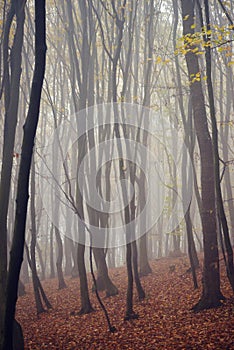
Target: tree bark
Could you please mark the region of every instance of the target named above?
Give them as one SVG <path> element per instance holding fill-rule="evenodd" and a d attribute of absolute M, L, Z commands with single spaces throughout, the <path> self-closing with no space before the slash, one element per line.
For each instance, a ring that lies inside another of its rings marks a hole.
<path fill-rule="evenodd" d="M 18 283 L 21 265 L 22 265 L 25 236 L 25 229 L 27 212 L 29 180 L 30 171 L 34 142 L 39 116 L 41 93 L 45 70 L 46 54 L 46 40 L 45 35 L 46 31 L 45 20 L 45 0 L 35 1 L 35 65 L 28 113 L 24 127 L 24 132 L 18 181 L 14 232 L 11 250 L 7 283 L 7 291 L 6 308 L 4 334 L 3 350 L 13 350 L 13 325 L 17 296 Z"/>
<path fill-rule="evenodd" d="M 7 272 L 7 222 L 9 201 L 12 169 L 14 148 L 16 126 L 17 124 L 17 118 L 19 98 L 19 93 L 21 72 L 22 50 L 24 30 L 24 24 L 25 16 L 24 9 L 25 1 L 20 0 L 18 1 L 12 1 L 7 16 L 5 26 L 3 42 L 4 87 L 5 109 L 4 132 L 2 160 L 0 188 L 0 237 L 1 241 L 0 248 L 0 348 L 3 336 L 6 294 Z M 10 58 L 9 55 L 9 42 L 10 32 L 14 15 L 16 15 L 16 22 L 17 24 Z M 11 76 L 9 70 L 9 66 L 11 66 Z"/>
<path fill-rule="evenodd" d="M 30 251 L 31 255 L 30 264 L 32 272 L 32 276 L 34 293 L 35 300 L 37 312 L 37 314 L 39 314 L 45 311 L 43 307 L 43 306 L 37 282 L 37 278 L 36 255 L 35 249 L 36 247 L 36 226 L 35 215 L 36 217 L 35 208 L 35 168 L 34 157 L 32 158 L 31 171 L 31 207 L 30 205 L 31 213 L 31 244 Z"/>
<path fill-rule="evenodd" d="M 234 291 L 234 273 L 233 252 L 229 233 L 229 229 L 225 212 L 224 208 L 222 191 L 221 187 L 220 170 L 220 163 L 218 139 L 218 133 L 216 115 L 214 97 L 212 77 L 211 66 L 211 50 L 210 45 L 205 47 L 206 55 L 206 63 L 207 81 L 208 95 L 209 99 L 210 111 L 212 126 L 212 137 L 213 145 L 214 165 L 215 179 L 216 193 L 216 200 L 217 204 L 218 218 L 221 224 L 227 256 L 227 265 L 226 263 L 227 276 L 233 291 Z M 206 21 L 207 33 L 209 33 L 210 28 L 210 24 L 209 5 L 207 0 L 204 0 Z M 207 34 L 205 37 L 206 42 L 209 43 L 211 39 L 211 35 Z"/>
<path fill-rule="evenodd" d="M 66 284 L 64 279 L 62 266 L 63 254 L 63 245 L 59 230 L 57 229 L 59 228 L 55 227 L 55 235 L 57 243 L 58 251 L 57 259 L 56 263 L 58 279 L 58 289 L 61 289 L 66 288 Z"/>
<path fill-rule="evenodd" d="M 108 297 L 113 296 L 118 294 L 118 290 L 111 280 L 108 273 L 108 269 L 106 263 L 104 248 L 93 248 L 93 251 L 95 259 L 97 266 L 97 273 L 98 271 L 97 280 L 97 286 L 98 290 L 105 290 L 106 292 L 106 297 Z"/>
<path fill-rule="evenodd" d="M 201 186 L 202 208 L 202 215 L 201 215 L 203 234 L 204 252 L 203 285 L 202 295 L 199 301 L 193 308 L 196 311 L 203 309 L 220 306 L 223 298 L 220 287 L 219 257 L 217 239 L 216 214 L 215 195 L 215 187 L 214 164 L 212 142 L 209 132 L 206 114 L 204 97 L 202 87 L 201 81 L 190 82 L 191 95 L 194 114 L 194 123 L 197 136 L 201 159 Z M 183 32 L 184 36 L 194 34 L 193 23 L 194 25 L 194 1 L 188 0 L 182 0 L 182 19 L 186 18 L 183 22 Z M 185 55 L 189 77 L 195 76 L 200 70 L 197 55 L 189 49 Z M 191 45 L 190 49 L 194 48 Z"/>

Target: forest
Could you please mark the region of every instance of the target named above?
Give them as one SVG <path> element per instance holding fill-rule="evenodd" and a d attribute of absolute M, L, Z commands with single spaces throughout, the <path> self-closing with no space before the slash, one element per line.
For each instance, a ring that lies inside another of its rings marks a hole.
<path fill-rule="evenodd" d="M 57 350 L 99 349 L 230 350 L 234 349 L 234 142 L 234 2 L 221 0 L 0 0 L 0 153 L 0 350 L 31 350 L 44 349 Z"/>

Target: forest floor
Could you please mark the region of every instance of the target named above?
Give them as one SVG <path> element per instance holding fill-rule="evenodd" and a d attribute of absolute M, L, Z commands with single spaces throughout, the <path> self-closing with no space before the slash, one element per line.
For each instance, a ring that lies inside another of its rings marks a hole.
<path fill-rule="evenodd" d="M 76 314 L 80 311 L 79 290 L 79 279 L 66 278 L 67 288 L 62 290 L 58 290 L 57 280 L 48 280 L 43 283 L 47 295 L 53 306 L 53 309 L 37 317 L 36 313 L 32 287 L 29 283 L 26 287 L 26 295 L 19 298 L 17 305 L 17 318 L 22 325 L 25 339 L 25 350 L 57 349 L 66 350 L 92 350 L 127 349 L 138 350 L 142 349 L 161 350 L 183 349 L 188 350 L 229 350 L 234 349 L 234 298 L 225 275 L 225 270 L 222 266 L 222 291 L 227 299 L 220 308 L 207 310 L 197 313 L 191 311 L 192 306 L 198 301 L 201 291 L 201 270 L 198 270 L 199 290 L 194 291 L 191 274 L 187 272 L 189 266 L 187 258 L 164 258 L 151 262 L 152 274 L 142 278 L 142 283 L 147 295 L 144 301 L 139 302 L 134 293 L 134 311 L 140 315 L 138 320 L 124 322 L 127 280 L 125 267 L 110 270 L 110 276 L 120 291 L 117 296 L 105 299 L 103 292 L 101 295 L 110 317 L 112 323 L 118 330 L 114 333 L 109 333 L 105 318 L 96 299 L 95 294 L 91 292 L 91 301 L 96 311 L 90 314 L 80 316 Z M 175 266 L 175 271 L 170 272 L 170 266 Z M 89 276 L 89 284 L 91 289 L 92 282 Z"/>

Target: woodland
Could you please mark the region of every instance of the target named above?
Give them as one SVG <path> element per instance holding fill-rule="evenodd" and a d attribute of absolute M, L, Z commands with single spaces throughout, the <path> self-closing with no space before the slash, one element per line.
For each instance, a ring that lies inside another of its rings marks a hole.
<path fill-rule="evenodd" d="M 65 0 L 0 0 L 0 150 L 1 154 L 0 193 L 0 350 L 73 349 L 153 349 L 234 350 L 234 263 L 233 258 L 234 236 L 234 32 L 234 4 L 232 0 Z"/>

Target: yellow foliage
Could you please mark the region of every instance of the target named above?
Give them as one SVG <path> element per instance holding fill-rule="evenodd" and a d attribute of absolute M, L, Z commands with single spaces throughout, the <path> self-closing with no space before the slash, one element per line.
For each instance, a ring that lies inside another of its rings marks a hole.
<path fill-rule="evenodd" d="M 156 59 L 156 64 L 158 64 L 162 62 L 162 60 L 161 56 L 158 56 Z"/>

